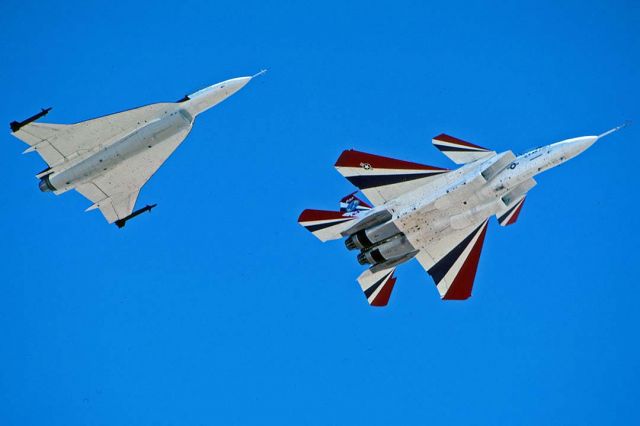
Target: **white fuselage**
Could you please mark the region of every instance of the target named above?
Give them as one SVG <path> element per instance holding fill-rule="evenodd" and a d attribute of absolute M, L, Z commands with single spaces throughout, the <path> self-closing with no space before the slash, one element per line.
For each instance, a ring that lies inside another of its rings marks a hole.
<path fill-rule="evenodd" d="M 393 220 L 411 242 L 413 234 L 419 234 L 421 240 L 434 240 L 441 237 L 443 233 L 463 228 L 482 221 L 506 208 L 511 196 L 515 197 L 523 194 L 535 184 L 531 178 L 574 157 L 592 145 L 599 138 L 594 136 L 571 139 L 535 149 L 517 157 L 491 176 L 485 178 L 482 173 L 490 167 L 502 154 L 469 163 L 456 170 L 443 174 L 427 184 L 384 205 L 393 215 Z"/>
<path fill-rule="evenodd" d="M 100 149 L 66 169 L 49 177 L 50 184 L 55 188 L 57 194 L 65 192 L 77 186 L 94 179 L 112 169 L 118 165 L 134 157 L 146 149 L 150 149 L 162 143 L 186 128 L 191 127 L 194 118 L 184 109 L 178 109 L 173 111 L 166 111 L 164 116 L 144 125 L 136 130 L 113 143 Z"/>
<path fill-rule="evenodd" d="M 519 156 L 493 179 L 489 184 L 492 192 L 497 196 L 501 196 L 517 185 L 536 175 L 561 164 L 576 156 L 588 148 L 597 140 L 597 136 L 589 136 L 571 139 L 538 148 Z"/>
<path fill-rule="evenodd" d="M 180 102 L 163 104 L 167 106 L 158 112 L 158 116 L 141 123 L 129 132 L 93 149 L 89 152 L 78 153 L 63 164 L 42 178 L 39 186 L 42 191 L 52 191 L 56 194 L 60 194 L 93 180 L 143 152 L 172 139 L 176 134 L 189 131 L 196 116 L 221 102 L 239 90 L 248 83 L 251 77 L 241 77 L 215 84 L 190 95 Z"/>

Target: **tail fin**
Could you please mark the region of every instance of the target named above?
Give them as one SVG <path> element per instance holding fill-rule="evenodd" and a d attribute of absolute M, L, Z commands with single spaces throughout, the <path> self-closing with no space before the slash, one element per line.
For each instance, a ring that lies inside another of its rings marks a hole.
<path fill-rule="evenodd" d="M 351 224 L 351 222 L 357 218 L 357 212 L 339 212 L 320 210 L 307 209 L 302 212 L 298 219 L 298 222 L 323 242 L 336 239 L 342 238 L 341 232 L 347 229 Z"/>
<path fill-rule="evenodd" d="M 346 212 L 348 213 L 360 211 L 369 210 L 373 207 L 356 196 L 357 191 L 343 197 L 340 201 L 340 212 Z"/>

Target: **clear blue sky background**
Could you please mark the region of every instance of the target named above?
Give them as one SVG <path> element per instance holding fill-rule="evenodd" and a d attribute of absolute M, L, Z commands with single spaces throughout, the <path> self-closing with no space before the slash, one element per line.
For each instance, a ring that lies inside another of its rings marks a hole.
<path fill-rule="evenodd" d="M 303 208 L 336 209 L 339 198 L 354 189 L 331 167 L 342 150 L 352 148 L 438 166 L 453 165 L 429 144 L 431 137 L 443 131 L 482 145 L 516 152 L 569 137 L 598 134 L 628 119 L 639 119 L 640 9 L 636 1 L 519 2 L 320 2 L 314 5 L 283 2 L 40 2 L 4 0 L 0 8 L 0 43 L 2 47 L 0 118 L 7 123 L 53 105 L 48 122 L 69 123 L 148 103 L 173 100 L 217 81 L 271 69 L 229 100 L 199 118 L 192 134 L 142 191 L 139 204 L 155 202 L 159 207 L 118 230 L 95 212 L 83 213 L 90 203 L 74 192 L 60 197 L 39 193 L 34 175 L 45 166 L 37 154 L 20 155 L 25 146 L 6 131 L 0 142 L 0 164 L 3 172 L 0 217 L 0 425 L 195 425 L 260 423 L 327 424 L 631 424 L 640 422 L 637 406 L 640 395 L 638 200 L 639 124 L 597 143 L 581 157 L 540 177 L 515 227 L 502 228 L 490 223 L 472 300 L 461 303 L 442 303 L 429 276 L 413 263 L 399 268 L 397 286 L 387 309 L 370 309 L 355 280 L 362 269 L 340 242 L 322 245 L 295 222 Z"/>

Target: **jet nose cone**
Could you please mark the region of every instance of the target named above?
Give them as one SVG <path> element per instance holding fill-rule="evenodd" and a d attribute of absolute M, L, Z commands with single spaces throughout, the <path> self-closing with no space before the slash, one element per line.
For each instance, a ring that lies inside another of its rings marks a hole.
<path fill-rule="evenodd" d="M 220 85 L 225 88 L 227 93 L 230 95 L 236 92 L 245 86 L 253 77 L 241 77 L 228 80 Z"/>
<path fill-rule="evenodd" d="M 230 95 L 236 92 L 242 88 L 247 84 L 254 78 L 260 76 L 268 71 L 265 68 L 253 76 L 240 77 L 228 80 L 220 84 L 226 86 L 227 91 Z"/>
<path fill-rule="evenodd" d="M 211 108 L 234 94 L 244 87 L 253 77 L 240 77 L 227 80 L 213 85 L 187 96 L 188 100 L 184 105 L 184 107 L 193 117 Z"/>
<path fill-rule="evenodd" d="M 578 153 L 582 152 L 588 148 L 592 145 L 598 140 L 598 136 L 587 136 L 585 137 L 575 138 L 573 143 Z"/>
<path fill-rule="evenodd" d="M 50 192 L 55 191 L 55 189 L 51 183 L 50 180 L 49 175 L 47 175 L 40 179 L 38 186 L 39 186 L 40 191 L 45 192 Z"/>
<path fill-rule="evenodd" d="M 572 158 L 586 150 L 598 140 L 598 136 L 584 136 L 586 137 L 581 137 L 569 139 L 561 142 L 557 144 L 563 154 L 567 159 Z"/>

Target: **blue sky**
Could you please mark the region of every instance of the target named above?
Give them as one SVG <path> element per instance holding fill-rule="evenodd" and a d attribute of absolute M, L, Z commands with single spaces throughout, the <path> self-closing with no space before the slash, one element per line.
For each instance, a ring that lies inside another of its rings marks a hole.
<path fill-rule="evenodd" d="M 281 2 L 39 2 L 6 0 L 0 5 L 1 91 L 0 117 L 7 123 L 53 105 L 46 122 L 70 123 L 144 104 L 177 99 L 206 85 L 269 68 L 269 73 L 199 119 L 188 139 L 142 191 L 138 204 L 159 203 L 158 208 L 118 230 L 95 212 L 83 213 L 89 202 L 73 192 L 60 197 L 39 193 L 34 175 L 45 166 L 37 155 L 20 155 L 25 146 L 6 132 L 0 145 L 3 202 L 0 211 L 0 256 L 3 274 L 0 301 L 0 425 L 191 425 L 267 423 L 323 424 L 638 424 L 640 349 L 637 341 L 639 282 L 638 187 L 639 125 L 632 126 L 598 143 L 582 156 L 539 177 L 516 226 L 501 228 L 490 222 L 472 299 L 462 303 L 442 303 L 429 276 L 413 263 L 401 267 L 388 309 L 370 309 L 355 280 L 362 269 L 340 242 L 322 245 L 295 222 L 303 208 L 332 209 L 353 188 L 331 167 L 343 149 L 351 148 L 443 167 L 453 165 L 429 144 L 431 137 L 443 131 L 490 148 L 517 152 L 570 137 L 600 133 L 628 119 L 639 119 L 640 7 L 633 1 L 519 2 L 320 2 L 312 4 Z"/>

